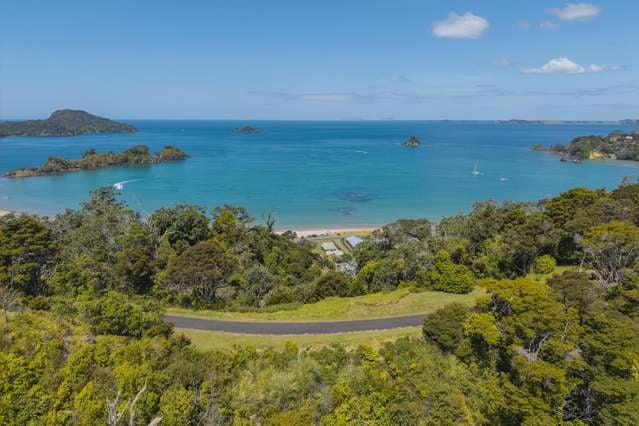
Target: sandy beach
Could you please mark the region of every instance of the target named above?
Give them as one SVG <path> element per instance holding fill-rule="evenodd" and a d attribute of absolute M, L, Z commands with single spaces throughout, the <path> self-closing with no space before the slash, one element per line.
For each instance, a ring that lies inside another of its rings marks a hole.
<path fill-rule="evenodd" d="M 380 228 L 378 227 L 357 227 L 355 228 L 327 228 L 305 229 L 292 229 L 291 231 L 295 232 L 298 237 L 303 238 L 315 237 L 330 236 L 341 236 L 353 234 L 369 233 Z M 282 233 L 288 230 L 277 230 L 276 233 Z"/>
<path fill-rule="evenodd" d="M 2 217 L 11 213 L 10 211 L 2 210 L 0 208 L 0 217 Z"/>

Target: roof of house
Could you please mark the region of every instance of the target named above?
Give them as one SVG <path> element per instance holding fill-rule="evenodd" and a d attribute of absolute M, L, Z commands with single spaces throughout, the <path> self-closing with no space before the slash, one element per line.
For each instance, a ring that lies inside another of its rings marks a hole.
<path fill-rule="evenodd" d="M 321 244 L 322 249 L 326 251 L 335 250 L 337 250 L 337 248 L 333 242 L 325 242 Z"/>
<path fill-rule="evenodd" d="M 359 237 L 351 235 L 345 238 L 346 242 L 352 246 L 356 246 L 362 242 L 363 242 L 363 239 Z"/>

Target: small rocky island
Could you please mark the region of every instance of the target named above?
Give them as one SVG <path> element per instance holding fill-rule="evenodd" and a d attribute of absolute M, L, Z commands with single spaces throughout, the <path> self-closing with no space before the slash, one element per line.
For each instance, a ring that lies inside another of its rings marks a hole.
<path fill-rule="evenodd" d="M 90 170 L 118 166 L 123 166 L 153 164 L 183 160 L 187 159 L 188 155 L 178 148 L 170 145 L 166 146 L 155 154 L 151 154 L 148 147 L 144 145 L 138 145 L 121 152 L 114 152 L 110 151 L 103 153 L 97 153 L 94 148 L 85 152 L 82 158 L 78 160 L 68 159 L 61 157 L 50 157 L 46 163 L 39 167 L 18 169 L 4 175 L 9 178 L 20 178 L 72 172 L 83 170 Z"/>
<path fill-rule="evenodd" d="M 236 133 L 247 134 L 252 134 L 259 133 L 261 130 L 257 128 L 253 127 L 249 125 L 245 125 L 234 130 Z"/>
<path fill-rule="evenodd" d="M 64 109 L 53 112 L 48 119 L 40 120 L 15 121 L 7 122 L 0 122 L 0 137 L 5 136 L 74 136 L 84 134 L 107 133 L 132 133 L 137 131 L 137 128 L 128 124 L 119 122 L 93 115 L 85 111 L 77 110 Z"/>
<path fill-rule="evenodd" d="M 578 137 L 574 139 L 567 145 L 554 145 L 549 147 L 545 147 L 541 145 L 535 145 L 530 148 L 535 151 L 545 151 L 562 155 L 562 160 L 570 159 L 575 160 L 610 159 L 639 161 L 639 131 L 624 132 L 620 131 L 615 131 L 606 136 L 594 135 Z"/>
<path fill-rule="evenodd" d="M 412 136 L 402 144 L 405 147 L 414 148 L 418 148 L 422 143 L 419 139 L 414 136 Z"/>

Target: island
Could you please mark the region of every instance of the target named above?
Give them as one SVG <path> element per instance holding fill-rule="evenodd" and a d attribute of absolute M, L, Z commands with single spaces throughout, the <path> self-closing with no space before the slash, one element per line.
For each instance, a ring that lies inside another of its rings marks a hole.
<path fill-rule="evenodd" d="M 422 143 L 419 139 L 414 136 L 412 136 L 402 144 L 404 147 L 415 148 L 420 147 Z"/>
<path fill-rule="evenodd" d="M 126 123 L 118 122 L 91 114 L 85 111 L 79 110 L 62 109 L 54 111 L 48 119 L 40 120 L 14 121 L 0 122 L 0 137 L 7 136 L 73 136 L 85 134 L 124 133 L 132 133 L 137 131 L 137 128 Z"/>
<path fill-rule="evenodd" d="M 97 153 L 95 149 L 91 149 L 86 151 L 81 159 L 77 160 L 60 157 L 49 157 L 48 161 L 40 167 L 24 168 L 15 170 L 4 175 L 9 178 L 21 178 L 87 170 L 99 169 L 108 167 L 153 164 L 184 160 L 188 158 L 188 155 L 180 149 L 174 146 L 168 145 L 155 154 L 151 154 L 148 147 L 144 145 L 138 145 L 121 152 L 114 152 L 110 151 L 103 153 Z"/>
<path fill-rule="evenodd" d="M 259 133 L 261 130 L 257 128 L 253 127 L 249 125 L 246 125 L 233 130 L 237 133 L 246 134 L 250 134 Z"/>
<path fill-rule="evenodd" d="M 554 145 L 547 148 L 540 145 L 534 145 L 531 149 L 535 151 L 545 151 L 562 155 L 562 162 L 568 158 L 574 161 L 598 159 L 613 159 L 639 161 L 639 131 L 624 132 L 622 131 L 615 131 L 605 136 L 597 135 L 583 136 L 575 138 L 568 145 Z"/>

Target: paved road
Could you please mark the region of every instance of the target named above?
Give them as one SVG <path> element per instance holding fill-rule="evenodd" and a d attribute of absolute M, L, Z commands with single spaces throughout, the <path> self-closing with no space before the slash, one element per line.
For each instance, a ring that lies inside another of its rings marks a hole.
<path fill-rule="evenodd" d="M 164 320 L 173 324 L 178 328 L 182 328 L 247 334 L 268 335 L 313 334 L 326 334 L 390 329 L 402 327 L 421 326 L 425 315 L 417 315 L 366 320 L 323 322 L 254 322 L 232 321 L 186 317 L 170 315 L 165 315 Z"/>

